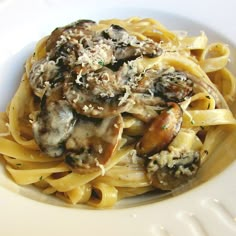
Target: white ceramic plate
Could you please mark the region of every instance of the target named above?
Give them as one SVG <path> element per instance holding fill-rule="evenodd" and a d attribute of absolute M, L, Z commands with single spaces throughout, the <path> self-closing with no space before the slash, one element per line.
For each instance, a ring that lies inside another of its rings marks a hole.
<path fill-rule="evenodd" d="M 33 189 L 20 187 L 14 184 L 7 176 L 3 168 L 0 169 L 0 235 L 6 236 L 21 235 L 47 236 L 52 235 L 97 235 L 127 236 L 134 235 L 138 236 L 155 235 L 165 236 L 172 235 L 191 235 L 200 236 L 211 235 L 216 236 L 225 235 L 229 236 L 236 235 L 236 205 L 235 201 L 236 191 L 236 167 L 235 158 L 236 152 L 232 142 L 232 150 L 224 150 L 223 144 L 215 152 L 216 158 L 204 168 L 205 173 L 198 180 L 195 188 L 186 192 L 180 191 L 176 192 L 176 196 L 163 200 L 157 199 L 153 196 L 139 197 L 121 201 L 114 209 L 104 210 L 97 210 L 79 207 L 70 207 L 53 198 L 47 198 Z M 33 50 L 35 42 L 43 36 L 48 34 L 57 26 L 63 25 L 81 18 L 87 18 L 96 20 L 110 18 L 124 18 L 132 16 L 151 17 L 160 21 L 169 28 L 175 30 L 186 30 L 193 34 L 197 34 L 203 29 L 211 40 L 228 42 L 232 51 L 231 62 L 231 68 L 235 68 L 236 62 L 235 52 L 236 38 L 236 26 L 233 21 L 236 4 L 235 0 L 214 1 L 208 0 L 191 2 L 187 0 L 171 1 L 138 0 L 132 1 L 121 0 L 117 2 L 88 0 L 82 2 L 69 0 L 41 0 L 37 1 L 23 0 L 19 1 L 7 0 L 0 0 L 0 28 L 1 32 L 0 41 L 0 111 L 4 110 L 7 103 L 12 96 L 19 82 L 23 68 L 23 63 Z M 227 160 L 222 162 L 221 167 L 213 162 L 223 159 Z"/>

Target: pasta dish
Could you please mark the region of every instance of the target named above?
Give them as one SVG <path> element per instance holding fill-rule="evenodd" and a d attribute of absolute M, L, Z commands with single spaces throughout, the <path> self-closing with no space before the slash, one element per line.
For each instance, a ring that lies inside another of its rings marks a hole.
<path fill-rule="evenodd" d="M 56 196 L 71 204 L 85 203 L 91 206 L 101 208 L 113 206 L 118 200 L 154 191 L 158 194 L 163 191 L 171 191 L 194 180 L 199 170 L 211 154 L 213 139 L 219 139 L 218 131 L 223 129 L 228 125 L 235 126 L 236 121 L 229 107 L 235 98 L 235 78 L 227 67 L 230 51 L 227 45 L 221 42 L 209 43 L 205 32 L 193 37 L 182 31 L 171 31 L 156 20 L 134 17 L 124 20 L 117 19 L 103 20 L 97 23 L 91 20 L 79 20 L 63 27 L 56 28 L 50 35 L 43 38 L 38 42 L 33 53 L 25 63 L 25 70 L 17 90 L 5 111 L 0 113 L 0 156 L 7 171 L 14 181 L 20 185 L 33 185 L 39 188 L 43 193 Z"/>

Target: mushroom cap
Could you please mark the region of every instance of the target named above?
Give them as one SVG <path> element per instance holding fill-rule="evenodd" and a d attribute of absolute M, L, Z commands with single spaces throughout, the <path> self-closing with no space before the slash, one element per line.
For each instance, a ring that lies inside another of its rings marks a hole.
<path fill-rule="evenodd" d="M 96 24 L 94 21 L 85 19 L 83 20 L 79 20 L 63 27 L 59 27 L 57 28 L 52 32 L 47 40 L 46 47 L 46 51 L 49 52 L 55 49 L 57 45 L 57 43 L 60 39 L 61 35 L 69 33 L 69 34 L 74 31 L 75 35 L 77 35 L 76 38 L 80 38 L 82 36 L 79 34 L 77 34 L 80 31 L 84 33 L 84 34 L 89 33 L 90 33 L 89 29 L 91 26 Z"/>
<path fill-rule="evenodd" d="M 46 104 L 45 106 L 38 114 L 35 121 L 33 123 L 33 131 L 34 137 L 37 143 L 42 151 L 50 156 L 55 157 L 62 155 L 64 151 L 64 143 L 71 133 L 73 129 L 76 120 L 76 116 L 73 110 L 66 100 L 60 100 L 58 101 L 53 101 Z"/>
<path fill-rule="evenodd" d="M 45 93 L 49 87 L 51 87 L 53 83 L 60 79 L 61 76 L 59 72 L 59 68 L 55 63 L 55 62 L 51 60 L 42 59 L 34 63 L 32 67 L 29 75 L 29 79 L 30 85 L 35 95 L 41 98 L 42 98 Z"/>
<path fill-rule="evenodd" d="M 162 150 L 167 147 L 176 136 L 178 133 L 180 129 L 182 122 L 182 109 L 177 103 L 169 102 L 167 108 L 165 109 L 151 121 L 151 122 L 145 133 L 138 143 L 136 147 L 138 155 L 145 156 L 160 152 Z"/>
<path fill-rule="evenodd" d="M 104 30 L 101 34 L 102 34 L 104 38 L 112 40 L 114 43 L 114 55 L 117 60 L 128 59 L 133 57 L 137 57 L 141 55 L 143 55 L 151 58 L 160 56 L 162 54 L 162 50 L 157 43 L 152 40 L 138 40 L 136 36 L 132 35 L 119 25 L 112 24 L 108 29 Z"/>
<path fill-rule="evenodd" d="M 69 139 L 67 140 L 66 145 L 68 152 L 66 155 L 65 161 L 72 170 L 79 173 L 85 173 L 97 171 L 101 168 L 101 165 L 105 165 L 112 156 L 118 145 L 121 139 L 121 135 L 123 130 L 123 120 L 121 115 L 105 118 L 101 120 L 99 119 L 89 119 L 84 117 L 80 117 L 77 122 L 73 131 Z"/>
<path fill-rule="evenodd" d="M 147 169 L 148 173 L 147 175 L 151 181 L 152 185 L 157 188 L 164 190 L 171 190 L 180 186 L 186 183 L 190 180 L 196 175 L 200 165 L 200 155 L 198 151 L 192 151 L 194 150 L 177 152 L 175 151 L 170 152 L 164 150 L 159 153 L 154 155 L 150 157 L 147 165 Z"/>
<path fill-rule="evenodd" d="M 88 74 L 75 79 L 70 82 L 70 80 L 64 84 L 64 94 L 66 99 L 77 112 L 88 117 L 101 118 L 117 115 L 123 112 L 128 110 L 132 103 L 132 101 L 130 98 L 130 93 L 126 98 L 125 82 L 122 78 L 109 69 L 104 67 L 100 70 Z"/>
<path fill-rule="evenodd" d="M 173 72 L 168 72 L 163 74 L 158 78 L 157 78 L 154 87 L 155 85 L 155 93 L 167 101 L 180 102 L 184 101 L 188 96 L 192 94 L 193 90 L 193 81 L 187 77 L 186 73 L 182 72 L 175 71 Z"/>

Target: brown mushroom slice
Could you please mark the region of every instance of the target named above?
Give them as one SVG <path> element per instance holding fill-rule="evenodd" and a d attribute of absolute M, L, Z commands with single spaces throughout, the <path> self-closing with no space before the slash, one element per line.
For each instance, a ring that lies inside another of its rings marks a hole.
<path fill-rule="evenodd" d="M 135 117 L 146 123 L 150 123 L 157 115 L 161 111 L 163 110 L 163 105 L 164 107 L 165 103 L 160 97 L 156 97 L 149 93 L 133 93 L 133 95 L 134 105 L 130 108 L 128 112 L 132 114 Z"/>
<path fill-rule="evenodd" d="M 111 39 L 114 43 L 114 56 L 117 60 L 121 60 L 136 57 L 143 55 L 151 58 L 160 56 L 162 54 L 162 50 L 157 43 L 150 39 L 141 41 L 136 38 L 137 37 L 130 34 L 123 28 L 121 26 L 112 24 L 109 28 L 103 31 L 102 34 L 105 39 Z"/>
<path fill-rule="evenodd" d="M 138 143 L 136 147 L 138 155 L 145 156 L 155 153 L 159 152 L 168 146 L 170 143 L 178 133 L 180 129 L 182 122 L 182 110 L 180 106 L 176 103 L 171 102 L 166 105 L 168 105 L 167 109 L 164 110 L 158 115 L 154 118 L 147 130 L 141 139 Z"/>
<path fill-rule="evenodd" d="M 80 77 L 78 77 L 72 82 L 69 81 L 64 84 L 64 93 L 65 97 L 74 109 L 79 113 L 89 117 L 102 118 L 119 114 L 127 110 L 131 105 L 131 96 L 130 91 L 126 91 L 123 83 L 122 78 L 120 78 L 114 73 L 109 69 L 104 67 L 104 68 L 96 72 L 92 72 Z"/>
<path fill-rule="evenodd" d="M 121 135 L 123 130 L 123 120 L 120 114 L 119 116 L 115 116 L 103 119 L 89 119 L 85 117 L 79 119 L 76 125 L 72 134 L 66 143 L 67 154 L 65 160 L 66 163 L 71 167 L 73 171 L 80 173 L 87 173 L 99 170 L 106 164 L 113 154 L 117 147 L 121 139 Z"/>
<path fill-rule="evenodd" d="M 147 57 L 152 58 L 160 56 L 162 54 L 162 50 L 156 46 L 154 42 L 146 41 L 148 42 L 143 41 L 142 43 L 138 43 L 139 46 L 119 46 L 115 48 L 114 52 L 114 56 L 117 61 L 130 59 L 134 59 L 142 55 Z"/>
<path fill-rule="evenodd" d="M 91 44 L 94 33 L 90 28 L 95 22 L 88 20 L 80 20 L 64 27 L 58 28 L 53 31 L 47 41 L 46 48 L 49 58 L 54 60 L 59 65 L 61 70 L 70 70 L 73 65 L 74 67 L 81 56 L 81 51 L 85 50 Z"/>
<path fill-rule="evenodd" d="M 184 101 L 187 97 L 191 95 L 193 91 L 193 81 L 188 77 L 186 73 L 177 71 L 173 71 L 175 72 L 168 72 L 163 74 L 159 77 L 156 80 L 154 86 L 154 93 L 167 101 L 180 102 Z"/>
<path fill-rule="evenodd" d="M 170 151 L 164 150 L 150 157 L 149 156 L 149 161 L 147 165 L 147 176 L 151 181 L 152 185 L 159 189 L 166 190 L 171 190 L 176 188 L 186 183 L 190 180 L 196 175 L 200 165 L 200 155 L 198 151 L 188 150 L 190 151 L 183 151 L 179 152 L 175 150 L 176 151 Z"/>
<path fill-rule="evenodd" d="M 59 72 L 59 68 L 55 63 L 53 60 L 49 61 L 45 59 L 43 59 L 33 64 L 29 75 L 29 79 L 30 85 L 35 95 L 41 98 L 45 93 L 51 86 L 54 83 L 62 77 L 60 73 Z"/>
<path fill-rule="evenodd" d="M 37 143 L 42 151 L 50 156 L 55 157 L 62 155 L 64 151 L 64 143 L 69 136 L 72 132 L 76 119 L 76 115 L 71 107 L 67 101 L 63 100 L 58 101 L 50 102 L 46 104 L 44 108 L 40 111 L 35 120 L 33 124 L 33 131 L 34 137 Z"/>
<path fill-rule="evenodd" d="M 190 96 L 193 92 L 193 81 L 191 76 L 186 73 L 181 71 L 177 71 L 172 67 L 169 68 L 160 70 L 161 69 L 156 69 L 152 68 L 145 71 L 143 76 L 139 82 L 135 90 L 137 92 L 151 93 L 155 97 L 159 97 L 168 102 L 172 101 L 178 103 L 183 101 Z"/>
<path fill-rule="evenodd" d="M 83 71 L 82 72 L 86 71 L 87 73 L 91 71 L 95 71 L 102 68 L 104 66 L 110 64 L 114 60 L 113 51 L 113 47 L 108 42 L 94 38 L 89 39 L 89 46 L 87 47 L 83 46 L 85 47 L 81 50 L 78 50 L 78 56 L 75 63 L 80 70 L 76 69 L 79 71 Z"/>
<path fill-rule="evenodd" d="M 56 102 L 60 100 L 65 100 L 63 96 L 63 83 L 60 82 L 55 85 L 55 86 L 53 85 L 47 89 L 47 90 L 44 94 L 41 100 L 40 106 L 42 110 L 46 108 L 44 107 L 49 105 L 48 104 L 52 102 Z M 69 105 L 68 101 L 67 104 Z"/>
<path fill-rule="evenodd" d="M 97 24 L 93 21 L 84 19 L 86 20 L 79 20 L 63 27 L 57 28 L 53 31 L 47 40 L 46 49 L 47 53 L 48 52 L 55 49 L 57 45 L 66 41 L 67 41 L 65 34 L 66 35 L 67 35 L 74 38 L 79 39 L 83 36 L 91 33 L 89 29 L 92 25 Z M 64 38 L 63 36 L 64 34 Z"/>

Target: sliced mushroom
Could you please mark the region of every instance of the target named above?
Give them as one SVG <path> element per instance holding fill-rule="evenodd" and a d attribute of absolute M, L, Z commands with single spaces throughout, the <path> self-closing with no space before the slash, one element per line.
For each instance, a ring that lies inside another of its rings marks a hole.
<path fill-rule="evenodd" d="M 74 109 L 79 113 L 91 117 L 100 118 L 117 115 L 127 110 L 131 106 L 131 102 L 129 98 L 130 94 L 129 87 L 124 85 L 124 80 L 116 74 L 109 69 L 104 67 L 104 68 L 98 71 L 87 74 L 83 76 L 79 76 L 72 82 L 68 82 L 64 84 L 64 94 L 66 98 Z"/>
<path fill-rule="evenodd" d="M 159 112 L 163 110 L 164 102 L 158 97 L 154 97 L 151 95 L 139 93 L 135 93 L 133 94 L 134 104 L 127 112 L 131 114 L 138 119 L 146 123 L 147 124 L 151 122 L 157 115 Z"/>
<path fill-rule="evenodd" d="M 46 48 L 47 52 L 51 52 L 50 51 L 55 49 L 59 46 L 60 42 L 62 44 L 64 43 L 69 39 L 65 37 L 68 36 L 69 36 L 78 40 L 79 39 L 80 39 L 85 35 L 91 34 L 91 32 L 89 29 L 91 26 L 97 24 L 93 21 L 84 19 L 86 20 L 79 20 L 63 27 L 57 28 L 53 31 L 47 40 Z"/>
<path fill-rule="evenodd" d="M 45 59 L 42 59 L 34 64 L 30 72 L 29 79 L 30 84 L 33 91 L 35 95 L 41 98 L 49 88 L 59 80 L 62 78 L 62 77 L 59 71 L 59 67 L 55 64 L 55 62 L 51 60 L 49 61 Z"/>
<path fill-rule="evenodd" d="M 48 57 L 53 60 L 59 65 L 61 70 L 70 70 L 76 64 L 78 59 L 82 54 L 80 52 L 84 50 L 84 48 L 90 47 L 90 43 L 94 33 L 90 28 L 96 23 L 90 20 L 80 20 L 64 27 L 58 28 L 53 31 L 47 40 L 46 49 Z"/>
<path fill-rule="evenodd" d="M 114 51 L 114 56 L 117 62 L 117 63 L 121 64 L 121 63 L 118 62 L 122 61 L 122 64 L 127 60 L 133 60 L 139 56 L 139 55 L 136 54 L 136 48 L 129 46 L 124 46 L 120 47 L 116 47 L 116 49 Z"/>
<path fill-rule="evenodd" d="M 138 155 L 143 156 L 147 156 L 159 152 L 168 146 L 173 139 L 178 133 L 180 129 L 182 121 L 182 110 L 180 106 L 176 103 L 171 102 L 166 105 L 168 105 L 167 109 L 164 110 L 158 115 L 154 118 L 147 130 L 141 139 L 138 143 L 136 147 Z"/>
<path fill-rule="evenodd" d="M 158 44 L 150 39 L 141 41 L 134 36 L 130 35 L 126 30 L 121 27 L 117 25 L 113 25 L 99 34 L 94 34 L 90 37 L 85 37 L 82 42 L 86 40 L 87 44 L 82 47 L 77 49 L 77 53 L 78 57 L 75 63 L 78 71 L 84 71 L 85 67 L 87 72 L 98 70 L 104 66 L 107 66 L 113 70 L 117 70 L 123 63 L 129 60 L 133 60 L 138 57 L 142 55 L 149 57 L 156 57 L 162 55 L 162 50 L 160 49 Z M 72 53 L 70 62 L 76 56 Z M 65 55 L 69 53 L 63 52 Z"/>
<path fill-rule="evenodd" d="M 141 41 L 136 38 L 136 36 L 134 36 L 128 33 L 125 29 L 118 25 L 113 24 L 107 29 L 102 32 L 103 37 L 107 39 L 111 39 L 113 41 L 114 45 L 114 55 L 116 59 L 117 60 L 128 59 L 132 57 L 137 57 L 141 55 L 143 55 L 149 57 L 156 57 L 161 55 L 162 54 L 162 50 L 158 45 L 158 44 L 151 40 L 145 40 Z"/>
<path fill-rule="evenodd" d="M 96 38 L 91 38 L 89 42 L 89 47 L 85 47 L 81 48 L 78 51 L 78 56 L 75 62 L 76 67 L 78 72 L 82 71 L 82 73 L 88 72 L 95 71 L 102 68 L 104 66 L 110 64 L 113 60 L 113 45 L 108 42 L 105 41 L 95 37 Z M 77 69 L 80 68 L 80 70 Z"/>
<path fill-rule="evenodd" d="M 186 98 L 192 94 L 193 90 L 193 81 L 183 72 L 173 71 L 175 72 L 170 72 L 162 74 L 161 76 L 156 79 L 154 86 L 154 93 L 161 97 L 167 101 L 181 102 L 185 100 Z"/>
<path fill-rule="evenodd" d="M 119 115 L 117 116 L 111 117 L 100 120 L 101 119 L 96 119 L 80 118 L 77 123 L 72 134 L 66 143 L 66 148 L 68 152 L 66 156 L 65 161 L 75 172 L 82 173 L 94 172 L 106 164 L 113 154 L 120 140 L 123 129 L 123 118 Z"/>
<path fill-rule="evenodd" d="M 150 159 L 147 165 L 147 176 L 151 181 L 152 185 L 159 189 L 166 190 L 171 190 L 187 182 L 195 176 L 199 168 L 200 164 L 200 155 L 198 151 L 183 151 L 181 152 L 164 150 L 148 158 Z"/>
<path fill-rule="evenodd" d="M 63 89 L 63 83 L 59 83 L 54 86 L 48 88 L 46 92 L 44 94 L 41 100 L 40 106 L 42 111 L 43 110 L 44 110 L 46 106 L 48 106 L 50 103 L 59 101 L 60 100 L 64 100 Z"/>
<path fill-rule="evenodd" d="M 41 110 L 37 116 L 35 121 L 33 124 L 33 131 L 34 137 L 40 148 L 44 152 L 50 156 L 55 157 L 62 155 L 64 151 L 64 143 L 70 135 L 72 133 L 74 125 L 76 121 L 76 116 L 73 110 L 67 101 L 63 100 L 58 101 L 50 102 Z"/>
<path fill-rule="evenodd" d="M 112 24 L 110 27 L 102 32 L 103 37 L 107 39 L 110 39 L 116 42 L 124 42 L 129 39 L 129 35 L 125 29 L 118 25 Z"/>

